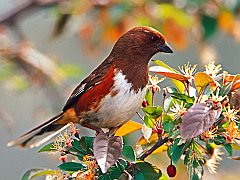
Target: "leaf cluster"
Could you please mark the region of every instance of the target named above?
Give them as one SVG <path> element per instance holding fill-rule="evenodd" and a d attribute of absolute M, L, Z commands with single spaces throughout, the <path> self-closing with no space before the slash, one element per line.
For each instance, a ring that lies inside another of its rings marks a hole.
<path fill-rule="evenodd" d="M 211 173 L 216 173 L 217 166 L 220 162 L 223 153 L 220 148 L 225 149 L 229 156 L 234 160 L 240 159 L 239 157 L 233 157 L 234 149 L 239 150 L 240 127 L 239 106 L 235 98 L 239 99 L 240 75 L 232 75 L 226 72 L 221 72 L 221 65 L 215 65 L 213 61 L 207 65 L 205 71 L 201 72 L 196 72 L 196 67 L 189 64 L 180 67 L 178 71 L 170 67 L 161 61 L 155 61 L 156 66 L 150 67 L 150 71 L 165 76 L 171 81 L 173 86 L 164 87 L 162 91 L 163 99 L 160 103 L 156 100 L 155 95 L 160 94 L 159 80 L 157 76 L 150 76 L 150 81 L 141 112 L 138 114 L 143 123 L 130 121 L 125 124 L 116 131 L 115 136 L 112 136 L 107 133 L 101 132 L 94 137 L 79 137 L 77 131 L 70 136 L 66 136 L 65 140 L 59 143 L 53 142 L 43 147 L 39 152 L 60 152 L 62 163 L 58 167 L 59 171 L 53 170 L 42 170 L 36 169 L 26 172 L 22 179 L 29 179 L 47 174 L 53 176 L 66 177 L 76 179 L 120 179 L 164 179 L 166 177 L 153 161 L 151 164 L 146 158 L 154 154 L 156 158 L 160 157 L 163 153 L 166 153 L 171 165 L 177 165 L 180 160 L 183 160 L 189 175 L 189 179 L 202 179 L 205 165 Z M 141 129 L 142 135 L 134 146 L 124 143 L 122 137 Z M 74 157 L 74 161 L 71 160 L 67 161 L 66 155 Z M 171 173 L 171 177 L 175 174 Z"/>

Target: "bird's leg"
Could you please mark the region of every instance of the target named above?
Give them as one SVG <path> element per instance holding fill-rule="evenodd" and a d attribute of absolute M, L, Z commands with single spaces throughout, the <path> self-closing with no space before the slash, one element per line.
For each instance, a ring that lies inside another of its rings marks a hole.
<path fill-rule="evenodd" d="M 87 123 L 83 123 L 85 122 L 81 123 L 81 126 L 91 129 L 95 131 L 96 131 L 96 135 L 100 133 L 101 131 L 102 133 L 102 129 L 98 127 L 91 125 Z"/>
<path fill-rule="evenodd" d="M 115 133 L 122 125 L 116 127 L 114 127 L 110 129 L 109 130 L 109 136 L 113 136 Z"/>

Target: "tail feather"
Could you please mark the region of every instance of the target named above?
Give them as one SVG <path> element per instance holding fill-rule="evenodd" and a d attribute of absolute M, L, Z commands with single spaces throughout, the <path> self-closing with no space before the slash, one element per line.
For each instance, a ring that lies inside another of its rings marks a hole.
<path fill-rule="evenodd" d="M 63 130 L 69 126 L 69 124 L 59 124 L 58 122 L 62 120 L 63 116 L 63 113 L 60 114 L 56 116 L 44 123 L 40 125 L 28 132 L 16 139 L 8 143 L 7 146 L 17 146 L 26 147 L 30 148 L 37 147 L 49 140 Z"/>

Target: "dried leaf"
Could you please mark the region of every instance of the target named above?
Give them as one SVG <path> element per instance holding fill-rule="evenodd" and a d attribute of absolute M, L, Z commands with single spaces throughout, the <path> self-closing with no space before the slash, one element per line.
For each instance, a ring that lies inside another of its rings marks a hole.
<path fill-rule="evenodd" d="M 153 66 L 149 68 L 149 71 L 157 73 L 165 76 L 171 78 L 181 81 L 186 81 L 191 78 L 189 77 L 187 77 L 181 74 L 166 68 L 161 66 Z"/>
<path fill-rule="evenodd" d="M 195 74 L 194 79 L 195 85 L 198 92 L 201 92 L 207 85 L 212 84 L 216 84 L 212 78 L 207 74 L 203 72 L 199 72 Z"/>
<path fill-rule="evenodd" d="M 149 143 L 150 141 L 150 143 L 155 142 L 158 140 L 158 134 L 156 133 L 152 133 L 151 137 L 148 139 L 148 141 L 142 136 L 138 141 L 136 144 L 139 145 L 145 145 Z"/>
<path fill-rule="evenodd" d="M 129 121 L 123 125 L 116 131 L 115 136 L 124 136 L 133 132 L 141 129 L 142 127 L 142 125 L 141 124 L 130 120 L 131 121 Z"/>
<path fill-rule="evenodd" d="M 122 153 L 123 145 L 122 138 L 119 136 L 112 136 L 110 137 L 103 132 L 100 132 L 96 137 L 94 140 L 93 148 L 94 152 L 94 156 L 96 159 L 103 173 L 106 173 L 109 168 L 119 159 Z"/>
<path fill-rule="evenodd" d="M 231 91 L 234 91 L 240 88 L 240 79 L 239 79 L 237 80 L 236 80 L 232 87 Z"/>
<path fill-rule="evenodd" d="M 25 173 L 24 174 L 21 178 L 21 180 L 29 180 L 34 179 L 38 177 L 49 175 L 57 175 L 55 176 L 59 177 L 61 176 L 61 172 L 56 170 L 46 169 L 32 169 L 30 170 L 29 170 Z"/>
<path fill-rule="evenodd" d="M 240 156 L 237 156 L 233 157 L 229 157 L 230 159 L 235 160 L 240 160 Z"/>
<path fill-rule="evenodd" d="M 152 154 L 160 153 L 166 151 L 167 151 L 168 147 L 169 146 L 163 145 L 161 146 L 155 150 L 154 150 Z"/>
<path fill-rule="evenodd" d="M 170 78 L 173 83 L 179 91 L 179 92 L 184 93 L 185 88 L 183 83 L 182 82 L 172 78 Z M 162 61 L 158 60 L 154 60 L 154 63 L 158 65 L 159 66 L 161 66 L 175 72 L 180 74 L 180 73 L 166 64 Z"/>
<path fill-rule="evenodd" d="M 194 105 L 184 114 L 184 115 L 182 118 L 182 123 L 180 127 L 180 132 L 182 137 L 186 140 L 192 139 L 193 138 L 201 134 L 209 129 L 217 119 L 220 115 L 222 110 L 222 107 L 220 103 L 215 107 L 214 108 L 210 106 L 206 103 L 198 103 Z"/>

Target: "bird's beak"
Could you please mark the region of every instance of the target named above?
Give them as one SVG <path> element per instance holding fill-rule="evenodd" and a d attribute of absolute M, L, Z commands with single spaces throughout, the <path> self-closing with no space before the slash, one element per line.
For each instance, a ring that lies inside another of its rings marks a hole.
<path fill-rule="evenodd" d="M 167 42 L 166 43 L 160 46 L 159 48 L 159 52 L 169 53 L 173 53 L 173 51 L 171 47 L 169 46 Z"/>

